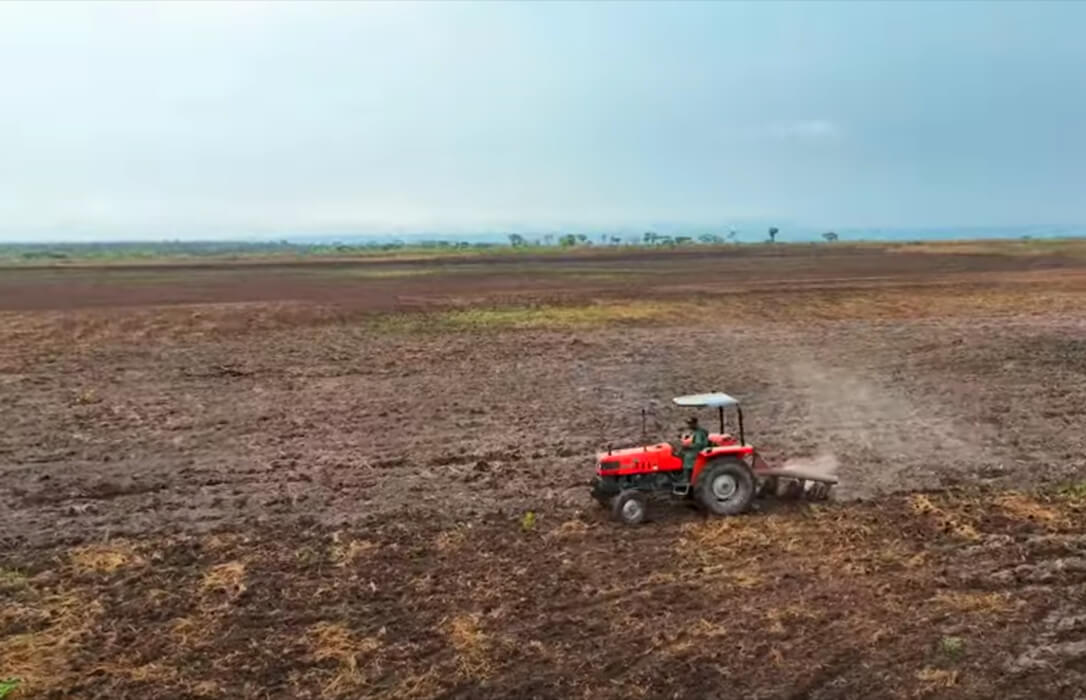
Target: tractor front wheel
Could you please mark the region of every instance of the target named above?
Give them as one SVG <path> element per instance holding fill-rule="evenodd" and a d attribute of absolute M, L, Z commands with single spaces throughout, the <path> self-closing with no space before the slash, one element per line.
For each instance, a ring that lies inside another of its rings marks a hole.
<path fill-rule="evenodd" d="M 628 525 L 636 525 L 641 523 L 645 520 L 647 513 L 647 500 L 644 494 L 637 490 L 629 489 L 624 490 L 614 497 L 612 505 L 612 514 L 615 519 Z"/>
<path fill-rule="evenodd" d="M 739 460 L 725 459 L 712 462 L 704 467 L 698 478 L 694 493 L 699 503 L 711 513 L 724 516 L 740 514 L 748 508 L 755 495 L 754 478 L 749 468 Z"/>
<path fill-rule="evenodd" d="M 609 495 L 604 487 L 604 483 L 599 476 L 595 476 L 591 483 L 591 496 L 601 507 L 606 508 L 610 507 L 613 496 Z"/>

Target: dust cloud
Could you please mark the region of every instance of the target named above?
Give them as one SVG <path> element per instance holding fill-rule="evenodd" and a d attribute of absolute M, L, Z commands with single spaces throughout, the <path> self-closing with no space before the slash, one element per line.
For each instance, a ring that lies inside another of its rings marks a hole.
<path fill-rule="evenodd" d="M 793 457 L 784 462 L 781 467 L 807 473 L 828 476 L 837 476 L 840 465 L 840 461 L 837 456 L 831 453 L 824 453 L 811 457 Z"/>
<path fill-rule="evenodd" d="M 976 436 L 940 412 L 938 405 L 910 398 L 902 387 L 894 387 L 857 369 L 819 365 L 806 359 L 790 363 L 787 375 L 792 388 L 792 397 L 799 419 L 789 441 L 813 455 L 789 459 L 784 466 L 837 475 L 841 482 L 836 493 L 837 498 L 864 497 L 878 493 L 938 485 L 948 472 L 963 464 L 975 463 L 980 447 Z"/>

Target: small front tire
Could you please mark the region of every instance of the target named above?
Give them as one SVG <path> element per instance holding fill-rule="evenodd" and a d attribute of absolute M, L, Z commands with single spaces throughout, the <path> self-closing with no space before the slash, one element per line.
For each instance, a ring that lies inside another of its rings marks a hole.
<path fill-rule="evenodd" d="M 612 505 L 612 514 L 615 519 L 627 525 L 636 525 L 645 521 L 647 514 L 647 500 L 642 492 L 635 490 L 625 490 L 615 496 Z"/>
<path fill-rule="evenodd" d="M 599 476 L 594 476 L 590 484 L 590 496 L 597 502 L 600 507 L 607 509 L 611 507 L 614 498 L 617 494 L 612 490 L 608 488 L 609 484 L 603 481 Z"/>

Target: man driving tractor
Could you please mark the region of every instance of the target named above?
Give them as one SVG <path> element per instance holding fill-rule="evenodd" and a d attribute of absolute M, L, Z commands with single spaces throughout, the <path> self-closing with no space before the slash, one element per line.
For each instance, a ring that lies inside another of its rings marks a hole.
<path fill-rule="evenodd" d="M 683 434 L 681 440 L 682 445 L 678 454 L 683 460 L 683 479 L 686 484 L 690 484 L 693 469 L 698 453 L 709 446 L 708 432 L 699 426 L 697 416 L 690 416 L 686 423 L 689 432 Z"/>

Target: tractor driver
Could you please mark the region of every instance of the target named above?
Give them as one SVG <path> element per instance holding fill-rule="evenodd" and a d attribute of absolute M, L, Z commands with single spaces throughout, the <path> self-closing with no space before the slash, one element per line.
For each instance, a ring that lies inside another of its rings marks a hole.
<path fill-rule="evenodd" d="M 683 461 L 683 480 L 689 485 L 694 465 L 698 453 L 709 446 L 708 432 L 699 426 L 696 416 L 692 416 L 686 421 L 687 431 L 682 437 L 682 446 L 678 453 Z"/>

